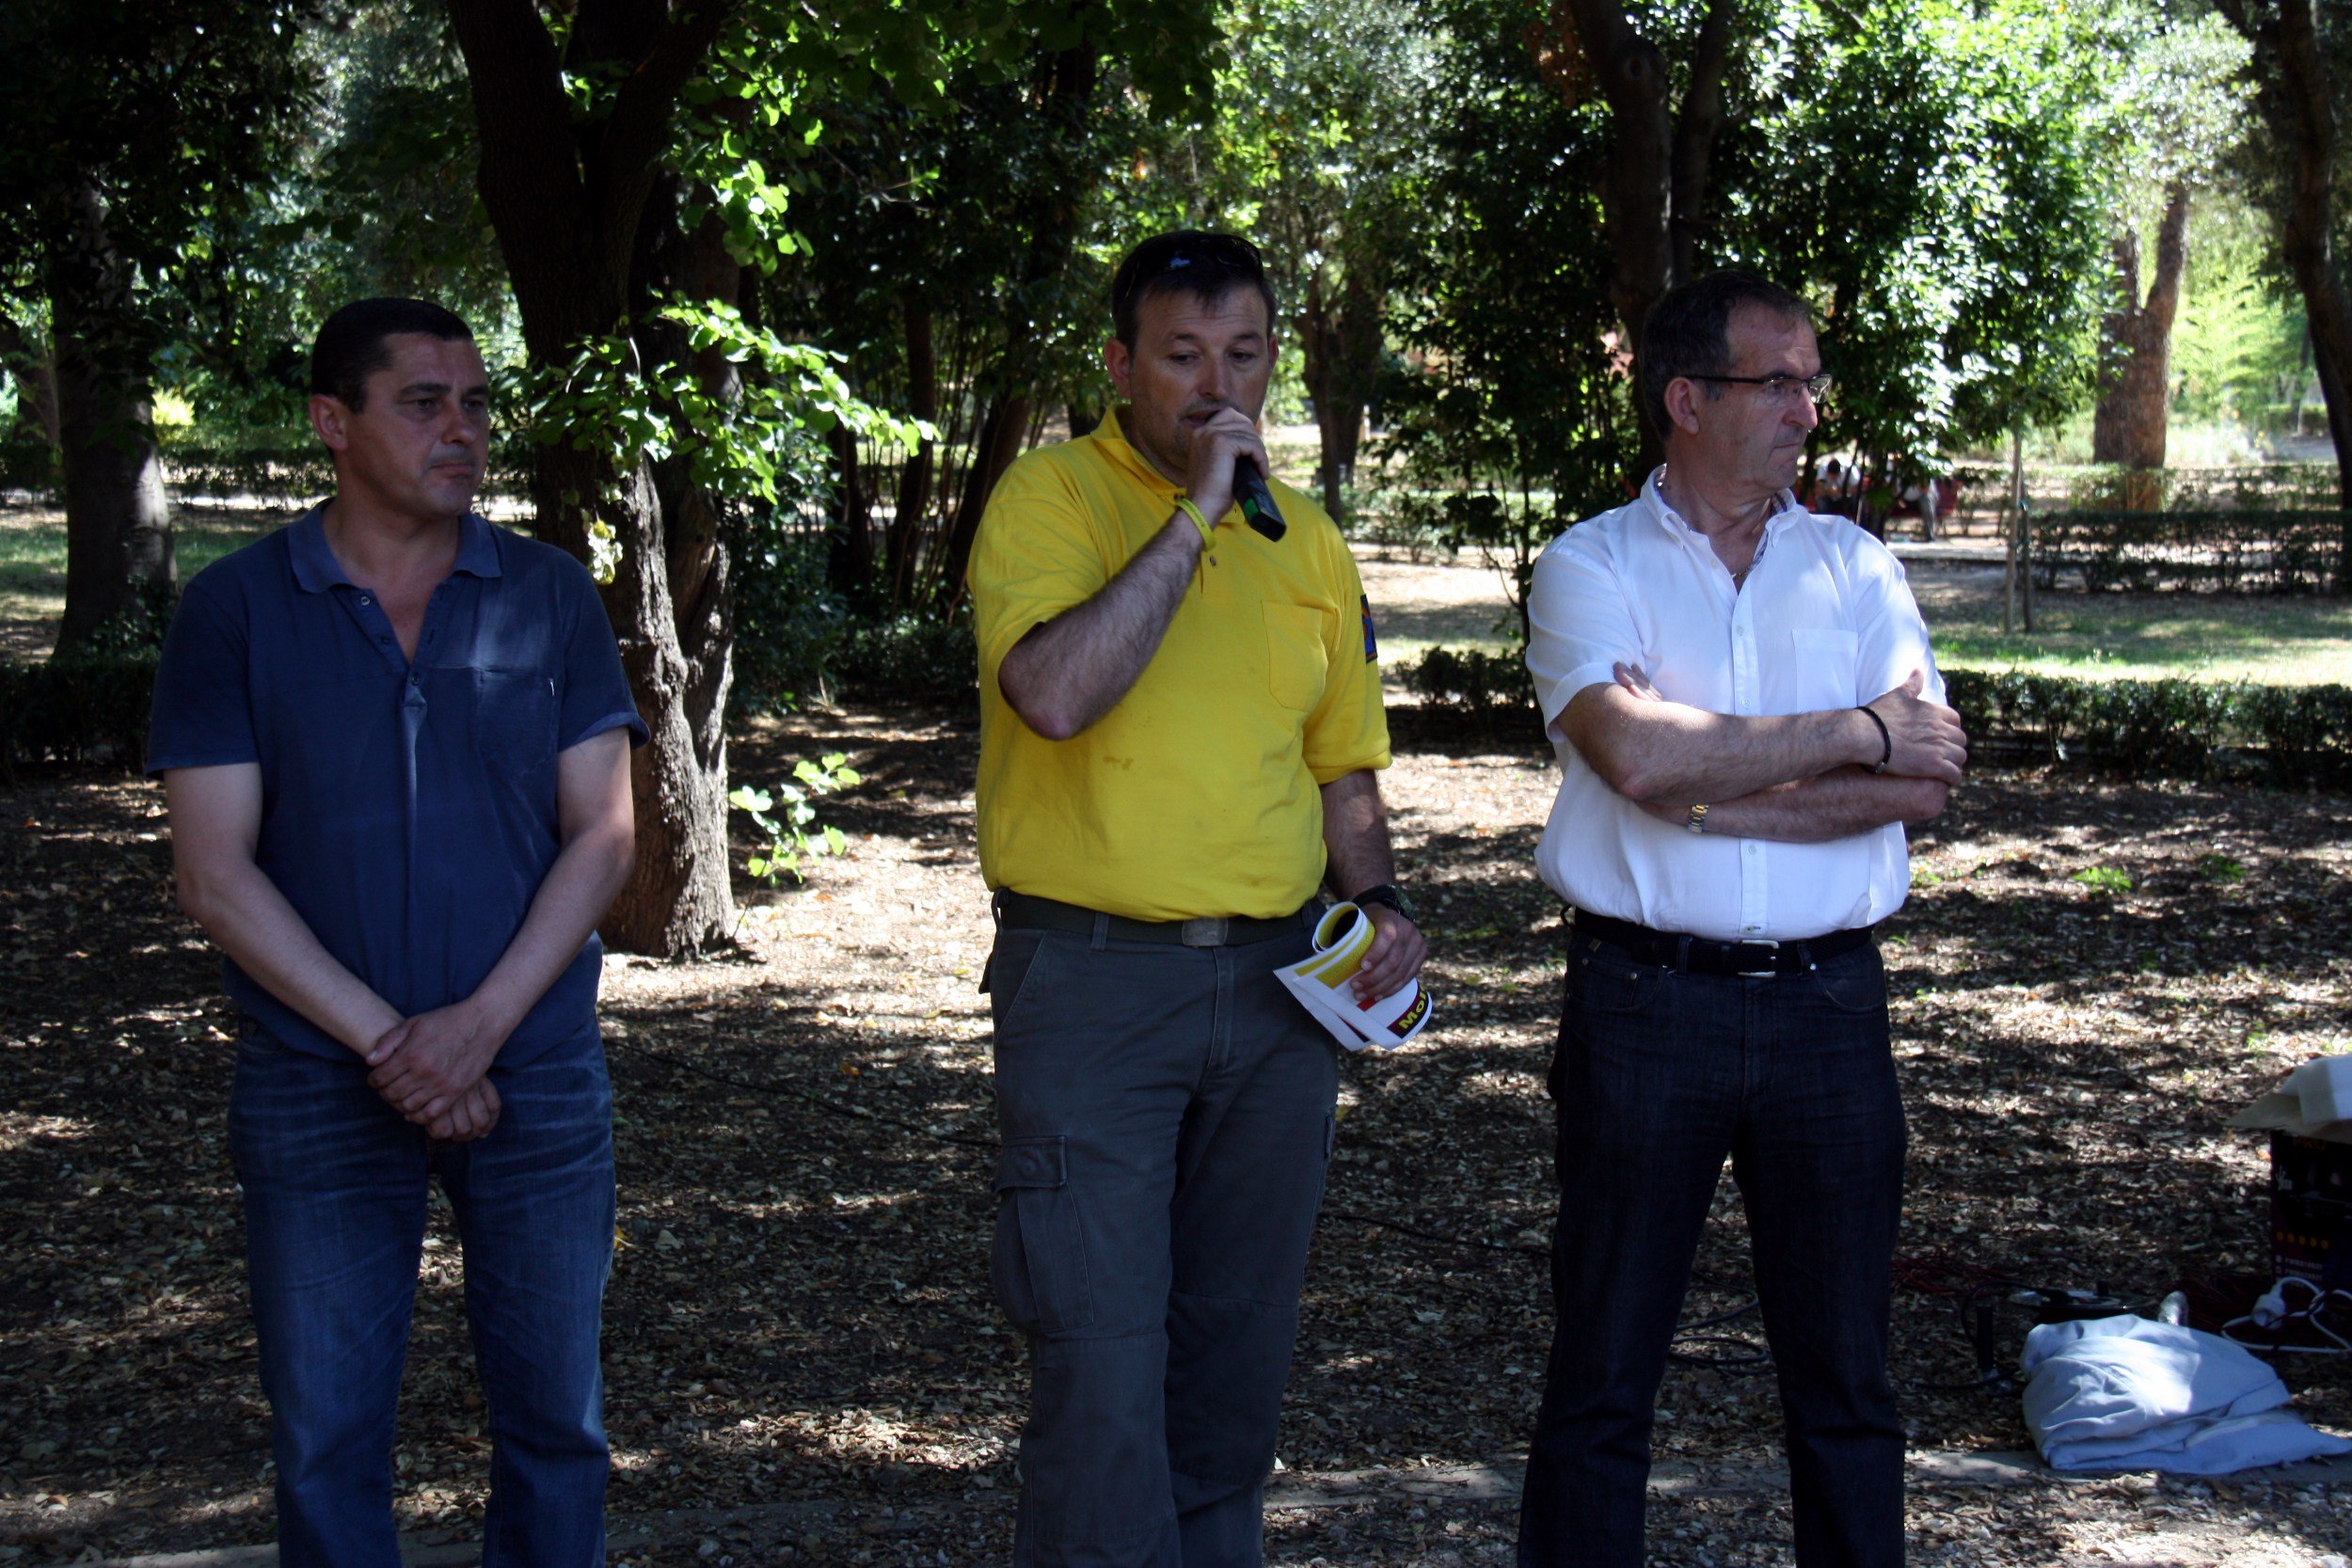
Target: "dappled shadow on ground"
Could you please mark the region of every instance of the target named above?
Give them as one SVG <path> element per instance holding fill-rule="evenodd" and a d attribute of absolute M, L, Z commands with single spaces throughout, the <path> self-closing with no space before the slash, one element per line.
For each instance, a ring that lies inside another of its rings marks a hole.
<path fill-rule="evenodd" d="M 739 780 L 784 778 L 795 758 L 844 751 L 869 783 L 820 810 L 850 835 L 850 854 L 796 891 L 752 890 L 737 953 L 693 966 L 614 958 L 607 974 L 623 1206 L 607 1327 L 614 1510 L 852 1498 L 866 1524 L 794 1545 L 805 1560 L 963 1561 L 1001 1555 L 1025 1363 L 986 1291 L 992 1129 L 981 972 L 989 926 L 971 848 L 972 725 L 921 711 L 803 714 L 747 726 L 736 745 Z M 2000 777 L 1977 782 L 1921 836 L 1917 895 L 1885 932 L 1914 1152 L 1902 1248 L 1916 1280 L 1955 1279 L 1971 1268 L 2152 1297 L 2184 1273 L 2261 1267 L 2260 1146 L 2220 1123 L 2292 1063 L 2352 1033 L 2344 802 L 2253 792 Z M 241 1237 L 220 1127 L 230 1057 L 210 956 L 173 909 L 153 788 L 114 776 L 48 772 L 0 797 L 0 1196 L 21 1236 L 0 1291 L 0 1542 L 59 1557 L 266 1539 L 265 1434 L 239 1278 Z M 1562 911 L 1529 870 L 1554 779 L 1540 750 L 1494 742 L 1431 749 L 1406 739 L 1386 782 L 1405 863 L 1429 908 L 1438 1032 L 1408 1051 L 1344 1062 L 1342 1132 L 1309 1287 L 1280 1451 L 1291 1468 L 1343 1469 L 1505 1455 L 1523 1441 L 1546 1348 L 1550 1114 L 1541 1088 L 1556 1019 Z M 437 1209 L 400 1430 L 402 1512 L 412 1524 L 463 1531 L 480 1512 L 485 1439 L 469 1370 L 453 1237 Z M 2023 1447 L 2013 1398 L 1935 1391 L 1975 1375 L 1947 1295 L 1899 1294 L 1896 1370 L 1917 1448 Z M 1667 1376 L 1661 1455 L 1695 1464 L 1767 1459 L 1777 1429 L 1770 1377 L 1690 1361 Z M 1276 1528 L 1278 1560 L 1429 1561 L 1500 1540 L 1507 1509 L 1413 1517 L 1384 1505 Z M 1744 1300 L 1744 1227 L 1728 1180 L 1706 1233 L 1694 1317 Z M 1660 1551 L 1683 1562 L 1710 1536 L 1761 1553 L 1788 1539 L 1777 1505 L 1733 1501 L 1679 1514 L 1694 1534 Z M 2352 1426 L 2352 1378 L 2318 1368 L 2301 1399 L 2319 1419 Z M 1920 1547 L 1967 1512 L 1916 1503 Z M 2275 1510 L 2277 1530 L 2321 1534 Z"/>

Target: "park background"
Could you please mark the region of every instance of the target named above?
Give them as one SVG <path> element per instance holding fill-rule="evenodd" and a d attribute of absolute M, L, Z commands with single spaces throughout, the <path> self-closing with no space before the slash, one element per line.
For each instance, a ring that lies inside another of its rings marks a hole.
<path fill-rule="evenodd" d="M 573 550 L 596 568 L 655 738 L 637 772 L 647 863 L 605 926 L 623 1211 L 607 1330 L 617 1555 L 627 1561 L 983 1563 L 1005 1555 L 1023 1354 L 987 1299 L 986 912 L 972 852 L 973 655 L 960 579 L 986 496 L 1018 453 L 1099 419 L 1108 272 L 1135 238 L 1183 224 L 1235 229 L 1263 245 L 1283 305 L 1273 449 L 1352 538 L 1378 616 L 1399 759 L 1387 781 L 1405 873 L 1428 913 L 1440 1027 L 1407 1051 L 1346 1063 L 1342 1140 L 1311 1273 L 1269 1537 L 1281 1562 L 1507 1561 L 1511 1489 L 1548 1334 L 1549 1060 L 1564 918 L 1530 868 L 1555 773 L 1517 661 L 1533 553 L 1573 520 L 1618 502 L 1656 455 L 1626 379 L 1643 310 L 1676 279 L 1738 263 L 1800 287 L 1817 305 L 1833 392 L 1804 483 L 1904 556 L 1980 754 L 1949 813 L 1916 835 L 1913 902 L 1885 930 L 1913 1148 L 1895 1362 L 1916 1457 L 1911 1545 L 1921 1561 L 2313 1563 L 2352 1543 L 2345 1480 L 2061 1482 L 1994 1455 L 2027 1447 L 2012 1387 L 1986 1375 L 1969 1323 L 2014 1355 L 2013 1283 L 2156 1295 L 2268 1275 L 2265 1150 L 2227 1115 L 2352 1032 L 2345 779 L 2352 761 L 2352 319 L 2343 280 L 2352 17 L 2337 0 L 2147 0 L 2082 8 L 1944 0 L 17 0 L 0 17 L 15 84 L 0 145 L 0 1561 L 96 1560 L 267 1541 L 269 1473 L 221 1124 L 232 1028 L 206 942 L 174 907 L 159 792 L 135 773 L 156 642 L 186 576 L 298 514 L 330 481 L 301 416 L 305 344 L 336 303 L 375 292 L 436 296 L 475 324 L 499 388 L 490 514 Z M 1677 1564 L 1788 1560 L 1772 1401 L 1727 1181 L 1662 1402 L 1654 1548 Z M 422 1560 L 467 1560 L 485 1477 L 452 1235 L 436 1216 L 397 1449 L 401 1516 Z M 2352 1370 L 2284 1357 L 2312 1418 L 2352 1431 Z"/>

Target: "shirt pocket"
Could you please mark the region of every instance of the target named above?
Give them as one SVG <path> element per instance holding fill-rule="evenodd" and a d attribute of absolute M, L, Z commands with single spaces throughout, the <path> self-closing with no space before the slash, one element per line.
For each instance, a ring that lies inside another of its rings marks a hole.
<path fill-rule="evenodd" d="M 1860 641 L 1857 633 L 1838 628 L 1792 628 L 1790 635 L 1795 673 L 1794 685 L 1801 704 L 1800 710 L 1850 706 L 1863 700 L 1856 692 Z"/>
<path fill-rule="evenodd" d="M 475 673 L 474 742 L 485 767 L 501 777 L 521 777 L 550 764 L 555 754 L 558 716 L 557 695 L 551 678 L 537 670 L 476 669 Z"/>
<path fill-rule="evenodd" d="M 1327 612 L 1315 606 L 1269 603 L 1263 605 L 1271 694 L 1280 706 L 1302 713 L 1311 712 L 1321 699 L 1328 672 L 1328 651 L 1325 637 Z"/>

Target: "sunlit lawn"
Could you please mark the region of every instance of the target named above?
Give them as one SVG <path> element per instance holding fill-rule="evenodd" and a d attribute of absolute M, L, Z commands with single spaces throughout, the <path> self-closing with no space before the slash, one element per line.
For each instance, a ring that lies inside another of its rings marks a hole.
<path fill-rule="evenodd" d="M 67 544 L 63 512 L 53 507 L 0 506 L 0 623 L 53 622 L 63 613 Z M 175 517 L 175 546 L 181 581 L 218 558 L 281 524 L 283 516 L 215 518 L 182 512 Z"/>
<path fill-rule="evenodd" d="M 2293 685 L 2352 681 L 2352 602 L 2327 598 L 2186 594 L 2038 594 L 2033 632 L 2002 633 L 2002 583 L 1997 570 L 1920 566 L 1909 573 L 1929 622 L 1939 658 L 1946 666 L 1994 669 L 2018 666 L 2090 678 L 2179 678 Z"/>

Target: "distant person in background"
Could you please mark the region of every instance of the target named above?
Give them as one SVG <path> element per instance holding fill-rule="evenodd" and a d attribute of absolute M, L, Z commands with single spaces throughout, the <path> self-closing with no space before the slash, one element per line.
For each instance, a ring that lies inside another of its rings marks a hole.
<path fill-rule="evenodd" d="M 422 301 L 373 298 L 335 312 L 312 350 L 310 420 L 336 464 L 337 494 L 293 524 L 210 566 L 187 586 L 157 671 L 147 764 L 165 782 L 181 902 L 225 951 L 224 982 L 241 1015 L 229 1133 L 246 1213 L 261 1377 L 273 1410 L 279 1562 L 290 1568 L 394 1568 L 400 1560 L 391 1507 L 394 1418 L 433 1180 L 448 1196 L 462 1243 L 466 1298 L 492 1441 L 483 1561 L 558 1568 L 602 1565 L 608 1452 L 601 1420 L 600 1312 L 615 1218 L 611 1101 L 596 1011 L 601 956 L 594 927 L 633 863 L 629 745 L 645 739 L 595 583 L 567 553 L 492 527 L 470 509 L 485 468 L 489 386 L 470 332 L 453 313 Z"/>
<path fill-rule="evenodd" d="M 1833 456 L 1820 468 L 1815 478 L 1808 501 L 1809 509 L 1817 513 L 1836 513 L 1843 497 L 1843 470 L 1839 458 Z"/>
<path fill-rule="evenodd" d="M 995 1104 L 1002 1136 L 993 1276 L 999 1304 L 1031 1346 L 1031 1382 L 1013 1559 L 1019 1568 L 1254 1568 L 1307 1259 L 1335 1132 L 1335 1046 L 1272 973 L 1309 956 L 1323 887 L 1361 906 L 1378 932 L 1354 985 L 1367 1003 L 1395 991 L 1418 972 L 1425 948 L 1394 876 L 1377 771 L 1391 760 L 1370 610 L 1345 539 L 1308 497 L 1273 483 L 1287 531 L 1271 540 L 1241 522 L 1241 464 L 1268 471 L 1258 423 L 1275 364 L 1274 298 L 1256 248 L 1232 235 L 1183 230 L 1144 241 L 1115 272 L 1105 366 L 1121 401 L 1089 436 L 1029 452 L 1004 476 L 981 519 L 969 567 L 980 665 L 979 853 L 999 928 L 984 979 L 993 1000 Z"/>
<path fill-rule="evenodd" d="M 1648 317 L 1638 372 L 1641 395 L 1667 455 L 1633 503 L 1580 524 L 1549 546 L 1534 570 L 1528 665 L 1565 775 L 1537 855 L 1543 879 L 1574 909 L 1564 1016 L 1550 1077 L 1561 1194 L 1551 1260 L 1557 1323 L 1526 1480 L 1518 1560 L 1528 1568 L 1639 1568 L 1654 1403 L 1704 1223 L 1727 1154 L 1747 1210 L 1758 1296 L 1783 1402 L 1799 1563 L 1891 1566 L 1902 1560 L 1902 1433 L 1886 1371 L 1891 1261 L 1899 1217 L 1905 1130 L 1890 1047 L 1884 976 L 1871 928 L 1902 903 L 1908 885 L 1904 824 L 1938 815 L 1966 756 L 1900 564 L 1851 523 L 1807 514 L 1789 494 L 1826 383 L 1806 306 L 1764 279 L 1724 272 L 1671 291 Z"/>

